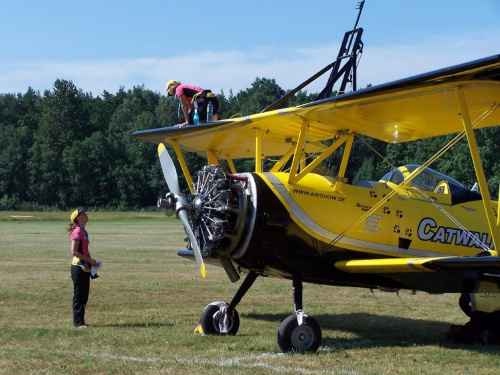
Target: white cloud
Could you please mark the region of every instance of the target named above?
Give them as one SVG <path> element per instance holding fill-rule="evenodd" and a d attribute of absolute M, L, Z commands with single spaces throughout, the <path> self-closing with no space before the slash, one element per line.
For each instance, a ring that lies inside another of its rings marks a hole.
<path fill-rule="evenodd" d="M 366 46 L 364 60 L 361 67 L 358 71 L 359 75 L 359 80 L 365 83 L 379 84 L 416 75 L 443 68 L 464 63 L 500 53 L 500 41 L 496 36 L 498 31 L 485 34 L 470 34 L 456 35 L 452 37 L 425 37 L 421 42 L 409 45 L 388 45 L 371 48 Z M 376 68 L 363 69 L 364 66 Z"/>
<path fill-rule="evenodd" d="M 283 89 L 292 89 L 333 61 L 339 48 L 337 43 L 307 48 L 277 51 L 269 48 L 246 51 L 202 51 L 195 54 L 166 59 L 114 59 L 98 61 L 29 61 L 0 63 L 0 93 L 25 92 L 30 86 L 36 90 L 52 89 L 54 81 L 58 78 L 72 80 L 76 86 L 86 92 L 92 92 L 94 96 L 101 94 L 105 90 L 115 94 L 121 85 L 130 90 L 134 86 L 145 84 L 146 88 L 165 94 L 165 84 L 170 78 L 212 89 L 216 93 L 223 89 L 227 96 L 231 88 L 236 93 L 249 87 L 256 77 L 274 78 Z M 358 71 L 358 87 L 363 87 L 370 83 L 375 85 L 492 55 L 500 52 L 500 39 L 495 37 L 499 33 L 491 31 L 487 34 L 467 34 L 450 37 L 422 37 L 422 42 L 410 45 L 383 45 L 375 46 L 365 45 L 365 49 Z M 327 73 L 314 84 L 306 89 L 310 92 L 317 92 L 321 90 L 327 78 Z"/>

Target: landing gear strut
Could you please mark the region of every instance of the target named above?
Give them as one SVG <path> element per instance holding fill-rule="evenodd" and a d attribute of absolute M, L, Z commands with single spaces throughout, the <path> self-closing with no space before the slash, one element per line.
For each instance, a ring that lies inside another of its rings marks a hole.
<path fill-rule="evenodd" d="M 316 352 L 322 340 L 322 334 L 321 329 L 317 321 L 306 314 L 302 308 L 302 279 L 300 275 L 294 275 L 293 280 L 294 308 L 295 312 L 284 320 L 279 327 L 277 339 L 280 349 L 284 352 Z M 240 287 L 229 305 L 225 302 L 214 302 L 208 305 L 203 312 L 200 319 L 200 323 L 205 334 L 224 334 L 235 335 L 239 329 L 240 321 L 239 314 L 235 308 L 240 301 L 256 280 L 259 275 L 254 271 L 250 271 Z"/>
<path fill-rule="evenodd" d="M 223 302 L 214 302 L 208 305 L 203 312 L 200 319 L 200 323 L 203 331 L 206 334 L 224 334 L 235 335 L 239 329 L 240 321 L 239 315 L 235 307 L 254 283 L 258 276 L 257 272 L 250 271 L 237 292 L 230 304 Z"/>
<path fill-rule="evenodd" d="M 302 308 L 302 280 L 301 275 L 293 275 L 293 282 L 294 306 L 295 313 L 287 317 L 281 324 L 279 328 L 277 337 L 280 348 L 283 352 L 315 352 L 321 343 L 322 337 L 321 329 L 317 321 L 306 314 Z"/>

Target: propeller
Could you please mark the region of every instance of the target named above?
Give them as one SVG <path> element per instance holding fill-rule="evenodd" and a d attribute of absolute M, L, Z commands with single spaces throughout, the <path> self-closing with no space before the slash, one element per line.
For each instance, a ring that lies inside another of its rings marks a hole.
<path fill-rule="evenodd" d="M 180 191 L 176 169 L 170 156 L 163 143 L 160 143 L 158 147 L 158 153 L 163 173 L 168 187 L 175 196 L 176 200 L 176 212 L 177 216 L 182 222 L 190 240 L 198 267 L 203 278 L 205 278 L 206 274 L 204 262 L 194 234 L 189 224 L 189 218 L 186 206 L 186 197 Z"/>

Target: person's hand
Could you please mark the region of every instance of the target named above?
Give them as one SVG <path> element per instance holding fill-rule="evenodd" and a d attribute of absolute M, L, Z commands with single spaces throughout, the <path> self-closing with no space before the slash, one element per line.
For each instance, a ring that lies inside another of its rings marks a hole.
<path fill-rule="evenodd" d="M 90 262 L 89 262 L 92 267 L 99 267 L 99 264 L 93 259 L 91 259 Z"/>

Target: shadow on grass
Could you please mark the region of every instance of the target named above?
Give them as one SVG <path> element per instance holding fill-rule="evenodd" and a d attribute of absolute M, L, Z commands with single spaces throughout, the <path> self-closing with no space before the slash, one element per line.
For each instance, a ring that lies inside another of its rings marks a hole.
<path fill-rule="evenodd" d="M 321 326 L 323 332 L 322 347 L 337 349 L 350 349 L 360 347 L 370 348 L 377 347 L 403 347 L 437 345 L 452 349 L 464 349 L 480 351 L 489 350 L 479 343 L 470 345 L 459 344 L 446 340 L 446 334 L 450 327 L 450 323 L 428 320 L 406 318 L 364 313 L 353 313 L 351 314 L 324 314 L 312 316 Z M 268 314 L 251 313 L 239 315 L 242 319 L 247 318 L 278 323 L 276 329 L 278 329 L 280 323 L 290 314 L 282 313 Z M 338 337 L 324 335 L 325 330 L 333 330 L 341 332 Z M 356 338 L 345 338 L 343 332 L 356 335 Z"/>
<path fill-rule="evenodd" d="M 110 324 L 96 324 L 91 326 L 102 328 L 106 327 L 123 328 L 168 328 L 173 327 L 176 325 L 172 323 L 114 323 Z"/>

